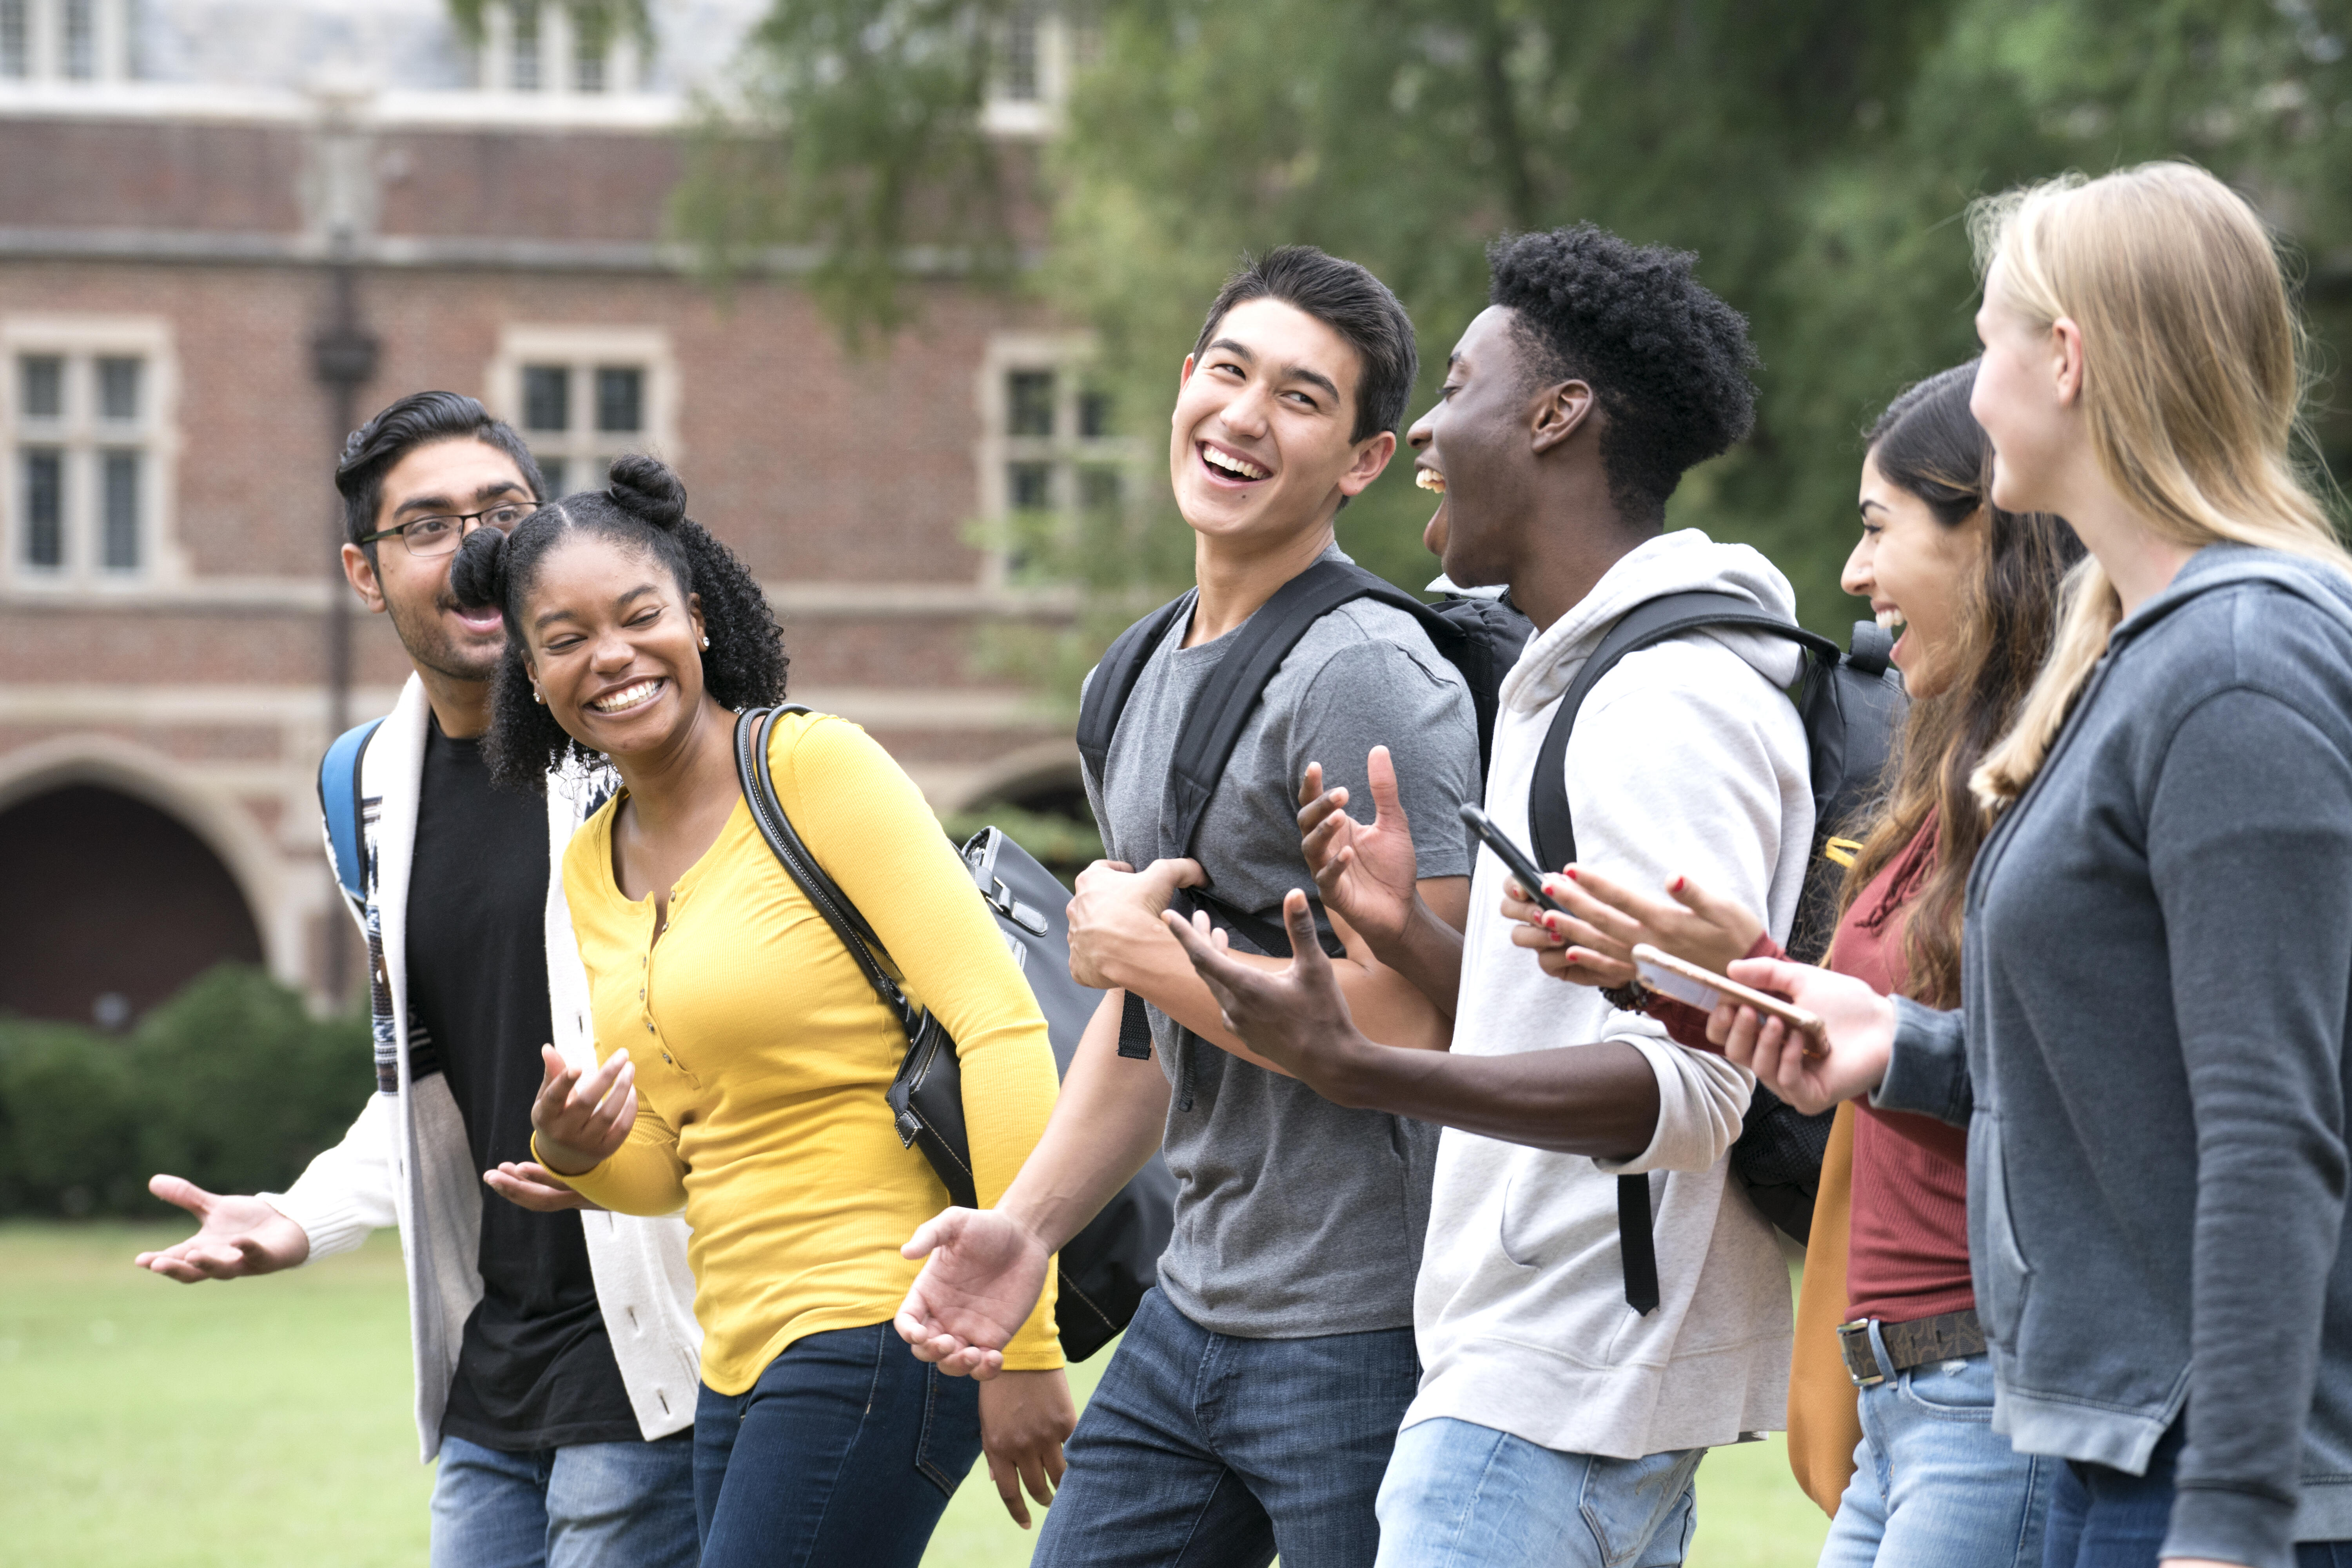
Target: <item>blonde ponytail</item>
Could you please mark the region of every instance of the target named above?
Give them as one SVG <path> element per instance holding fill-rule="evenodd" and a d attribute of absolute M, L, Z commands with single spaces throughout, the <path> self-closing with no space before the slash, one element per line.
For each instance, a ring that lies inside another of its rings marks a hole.
<path fill-rule="evenodd" d="M 2194 548 L 2228 542 L 2296 553 L 2352 574 L 2352 561 L 2294 459 L 2305 386 L 2304 338 L 2271 236 L 2250 205 L 2209 173 L 2184 163 L 2155 163 L 2091 180 L 2070 175 L 1980 203 L 1970 215 L 1980 265 L 2001 262 L 2001 301 L 2045 331 L 2064 317 L 2081 328 L 2084 361 L 2082 405 L 2095 455 L 2106 481 L 2162 538 Z M 2010 732 L 1991 749 L 1971 779 L 1972 791 L 1990 810 L 2017 798 L 2037 772 L 2122 615 L 2119 596 L 2094 558 L 2070 574 L 2057 638 Z"/>

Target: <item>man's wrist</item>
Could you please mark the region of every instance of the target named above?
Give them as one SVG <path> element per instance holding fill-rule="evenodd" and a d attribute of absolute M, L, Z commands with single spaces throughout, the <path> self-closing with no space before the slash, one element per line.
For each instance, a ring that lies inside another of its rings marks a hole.
<path fill-rule="evenodd" d="M 1050 1257 L 1069 1238 L 1055 1237 L 1048 1212 L 1052 1206 L 1050 1194 L 1033 1199 L 1016 1187 L 1007 1191 L 999 1200 L 995 1212 L 1017 1229 L 1038 1252 Z"/>
<path fill-rule="evenodd" d="M 1383 1070 L 1389 1047 L 1380 1047 L 1351 1026 L 1334 1035 L 1324 1048 L 1301 1053 L 1293 1071 L 1321 1097 L 1346 1110 L 1383 1110 L 1387 1075 Z"/>
<path fill-rule="evenodd" d="M 1403 931 L 1389 953 L 1374 948 L 1375 956 L 1387 967 L 1405 975 L 1426 993 L 1429 982 L 1441 980 L 1449 987 L 1458 973 L 1461 959 L 1462 933 L 1443 920 L 1425 901 L 1416 897 Z"/>

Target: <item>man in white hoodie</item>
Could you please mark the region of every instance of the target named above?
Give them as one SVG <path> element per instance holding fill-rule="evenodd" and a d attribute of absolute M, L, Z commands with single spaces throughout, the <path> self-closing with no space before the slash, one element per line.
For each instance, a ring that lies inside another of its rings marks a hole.
<path fill-rule="evenodd" d="M 1545 976 L 1499 910 L 1507 872 L 1483 852 L 1475 869 L 1467 934 L 1458 934 L 1412 897 L 1410 834 L 1384 757 L 1369 769 L 1379 813 L 1369 827 L 1338 809 L 1339 791 L 1309 802 L 1300 819 L 1325 902 L 1455 1019 L 1451 1053 L 1397 1051 L 1364 1039 L 1309 947 L 1284 972 L 1243 969 L 1190 931 L 1179 931 L 1235 1032 L 1341 1106 L 1385 1109 L 1444 1124 L 1414 1319 L 1424 1373 L 1379 1497 L 1381 1565 L 1568 1563 L 1637 1568 L 1681 1563 L 1693 1525 L 1693 1477 L 1706 1448 L 1782 1425 L 1790 1332 L 1788 1279 L 1769 1225 L 1731 1186 L 1727 1164 L 1753 1080 L 1720 1058 L 1675 1046 L 1654 1021 Z M 1496 244 L 1490 304 L 1454 351 L 1441 404 L 1410 433 L 1424 486 L 1444 493 L 1431 531 L 1454 584 L 1502 584 L 1538 629 L 1504 684 L 1485 803 L 1496 825 L 1525 845 L 1538 753 L 1564 691 L 1609 628 L 1636 605 L 1666 594 L 1709 589 L 1790 616 L 1790 584 L 1754 550 L 1663 530 L 1664 503 L 1684 471 L 1746 434 L 1752 401 L 1744 321 L 1692 279 L 1692 259 L 1582 226 Z M 1793 917 L 1813 829 L 1805 731 L 1781 689 L 1798 674 L 1794 647 L 1764 635 L 1694 631 L 1629 655 L 1591 689 L 1567 742 L 1566 788 L 1580 862 L 1637 887 L 1682 872 L 1768 912 L 1777 936 Z M 1659 1299 L 1647 1311 L 1630 1304 L 1617 1177 L 1648 1178 Z"/>
<path fill-rule="evenodd" d="M 188 1283 L 265 1274 L 356 1247 L 373 1227 L 398 1226 L 406 1262 L 422 1457 L 439 1461 L 432 1500 L 432 1568 L 690 1568 L 698 1554 L 690 1472 L 699 1348 L 682 1220 L 634 1218 L 594 1210 L 530 1162 L 529 1108 L 542 1079 L 541 1046 L 552 1042 L 576 1065 L 595 1063 L 587 985 L 562 891 L 562 849 L 599 795 L 597 778 L 551 776 L 546 802 L 491 788 L 480 752 L 505 627 L 455 604 L 447 582 L 458 541 L 473 527 L 511 528 L 538 505 L 541 477 L 522 437 L 468 396 L 433 391 L 398 399 L 352 437 L 335 477 L 347 511 L 343 567 L 365 606 L 388 616 L 415 668 L 392 713 L 339 741 L 321 779 L 351 828 L 344 894 L 368 946 L 377 1089 L 347 1134 L 282 1194 L 214 1195 L 174 1175 L 156 1175 L 150 1188 L 203 1222 L 191 1239 L 136 1260 L 156 1273 Z"/>

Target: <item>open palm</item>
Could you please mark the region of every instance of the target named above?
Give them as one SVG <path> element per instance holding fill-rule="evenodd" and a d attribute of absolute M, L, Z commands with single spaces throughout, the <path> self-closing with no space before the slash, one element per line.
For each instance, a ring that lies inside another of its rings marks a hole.
<path fill-rule="evenodd" d="M 154 1195 L 188 1211 L 201 1222 L 196 1235 L 169 1248 L 138 1254 L 135 1265 L 184 1283 L 251 1277 L 297 1266 L 308 1258 L 310 1238 L 300 1226 L 267 1202 L 256 1196 L 212 1194 L 176 1175 L 158 1174 L 148 1184 Z"/>
<path fill-rule="evenodd" d="M 1321 763 L 1309 763 L 1302 784 L 1297 821 L 1302 836 L 1302 853 L 1326 906 L 1369 940 L 1379 942 L 1402 933 L 1416 897 L 1417 862 L 1409 824 L 1399 795 L 1392 761 L 1386 746 L 1369 752 L 1366 773 L 1375 809 L 1374 822 L 1366 826 L 1345 811 L 1350 794 L 1343 787 L 1324 790 Z"/>
<path fill-rule="evenodd" d="M 1042 1292 L 1051 1255 L 1034 1234 L 998 1211 L 950 1208 L 922 1226 L 901 1249 L 903 1257 L 927 1259 L 896 1316 L 896 1327 L 919 1359 L 935 1363 L 950 1374 L 992 1378 L 1003 1369 L 1003 1348 L 1028 1318 Z"/>

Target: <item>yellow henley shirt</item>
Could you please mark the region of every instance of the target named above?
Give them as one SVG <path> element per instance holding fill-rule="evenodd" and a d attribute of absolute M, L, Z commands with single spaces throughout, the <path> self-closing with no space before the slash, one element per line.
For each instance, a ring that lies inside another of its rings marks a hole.
<path fill-rule="evenodd" d="M 655 903 L 621 893 L 611 858 L 613 820 L 623 795 L 588 819 L 566 849 L 563 883 L 591 987 L 600 1060 L 625 1049 L 635 1062 L 640 1110 L 623 1148 L 570 1184 L 608 1209 L 644 1215 L 686 1210 L 706 1384 L 725 1395 L 747 1391 L 772 1359 L 803 1336 L 890 1320 L 919 1268 L 897 1249 L 950 1199 L 919 1150 L 900 1145 L 884 1094 L 906 1049 L 905 1036 L 832 931 L 774 858 L 740 799 L 714 845 L 674 886 L 667 930 L 655 942 Z M 785 714 L 775 723 L 769 754 L 777 795 L 799 835 L 883 942 L 914 1000 L 931 1008 L 957 1042 L 979 1200 L 995 1203 L 1044 1131 L 1057 1089 L 1043 1015 L 969 876 L 915 785 L 864 730 L 839 718 Z M 1008 1369 L 1059 1367 L 1050 1270 L 1043 1298 L 1004 1352 Z"/>

